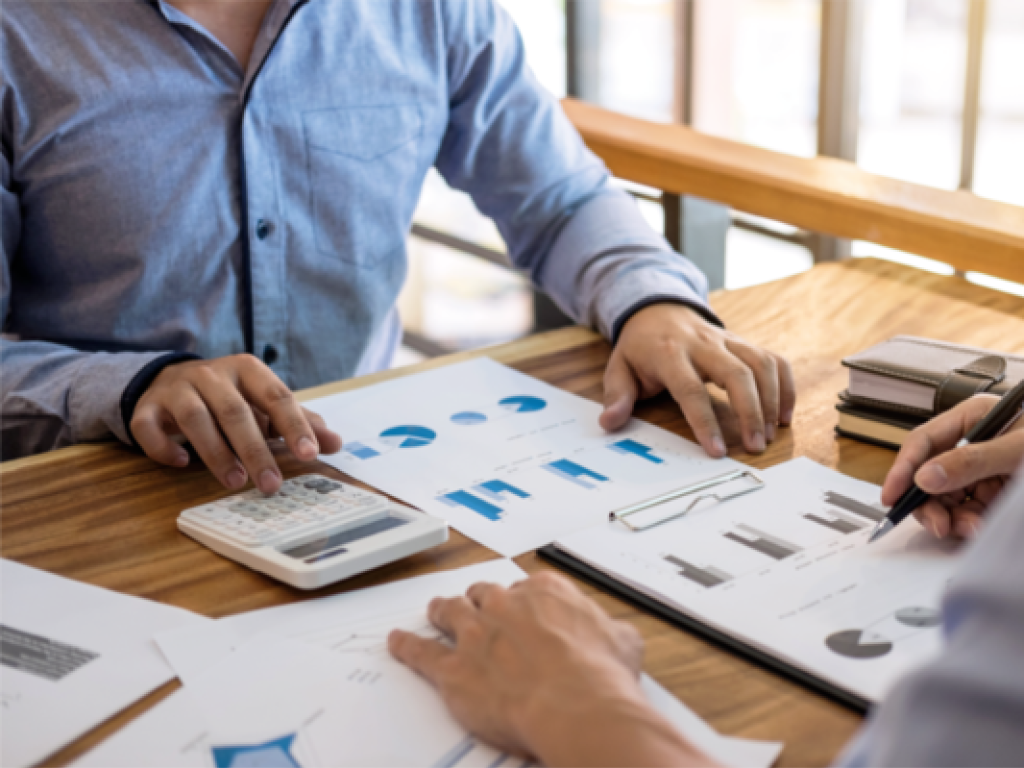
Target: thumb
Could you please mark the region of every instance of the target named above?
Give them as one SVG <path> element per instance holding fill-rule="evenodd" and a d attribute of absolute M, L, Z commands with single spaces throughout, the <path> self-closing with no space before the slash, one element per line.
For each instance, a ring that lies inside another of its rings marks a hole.
<path fill-rule="evenodd" d="M 1024 431 L 1018 430 L 987 442 L 963 446 L 947 452 L 925 463 L 915 474 L 915 481 L 921 489 L 931 494 L 944 493 L 962 489 L 982 480 L 1012 473 L 1019 466 L 1024 455 Z"/>
<path fill-rule="evenodd" d="M 441 663 L 456 652 L 435 640 L 421 637 L 413 633 L 395 629 L 389 635 L 387 642 L 389 652 L 398 661 L 424 677 L 433 684 L 437 686 Z"/>
<path fill-rule="evenodd" d="M 606 369 L 604 379 L 604 410 L 600 418 L 600 426 L 607 431 L 614 431 L 624 426 L 629 419 L 638 396 L 638 389 L 636 379 L 624 357 L 617 352 L 613 352 Z"/>

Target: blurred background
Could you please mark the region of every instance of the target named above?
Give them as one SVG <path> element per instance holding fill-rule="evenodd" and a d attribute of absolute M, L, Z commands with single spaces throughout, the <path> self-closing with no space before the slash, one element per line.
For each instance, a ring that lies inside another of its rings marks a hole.
<path fill-rule="evenodd" d="M 518 23 L 533 71 L 556 97 L 572 96 L 645 119 L 686 124 L 704 132 L 799 156 L 829 155 L 853 161 L 870 172 L 945 189 L 967 189 L 983 197 L 1024 206 L 1024 0 L 498 0 Z M 400 303 L 406 334 L 396 366 L 445 352 L 501 342 L 565 323 L 566 319 L 521 276 L 504 267 L 504 245 L 492 222 L 478 213 L 468 197 L 449 188 L 435 171 L 424 186 L 409 245 L 410 272 Z M 720 229 L 726 270 L 711 283 L 729 290 L 774 280 L 806 270 L 817 260 L 873 255 L 949 274 L 948 265 L 871 244 L 823 238 L 780 224 L 704 204 L 696 213 Z M 630 186 L 650 224 L 662 232 L 666 217 L 656 191 Z M 965 279 L 1024 296 L 1024 286 L 969 272 Z"/>

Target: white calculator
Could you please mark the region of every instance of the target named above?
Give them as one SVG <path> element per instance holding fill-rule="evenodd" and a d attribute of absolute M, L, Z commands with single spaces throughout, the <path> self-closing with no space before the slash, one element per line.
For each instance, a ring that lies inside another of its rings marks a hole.
<path fill-rule="evenodd" d="M 449 538 L 446 522 L 392 503 L 386 498 L 320 475 L 309 474 L 286 480 L 278 492 L 268 497 L 255 489 L 183 511 L 178 519 L 178 529 L 220 554 L 300 589 L 315 589 L 441 544 Z"/>

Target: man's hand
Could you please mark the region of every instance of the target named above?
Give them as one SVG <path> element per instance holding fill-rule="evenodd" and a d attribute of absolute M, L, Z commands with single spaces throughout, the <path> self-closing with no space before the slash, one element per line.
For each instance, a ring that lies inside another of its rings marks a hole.
<path fill-rule="evenodd" d="M 700 443 L 712 457 L 723 457 L 727 450 L 704 382 L 710 381 L 726 391 L 740 422 L 745 448 L 759 454 L 774 439 L 778 425 L 788 425 L 792 418 L 796 396 L 792 370 L 784 358 L 751 345 L 738 337 L 709 323 L 693 310 L 681 305 L 665 303 L 649 306 L 633 315 L 623 328 L 605 373 L 605 408 L 600 425 L 611 432 L 626 423 L 638 399 L 651 397 L 667 389 L 678 404 Z"/>
<path fill-rule="evenodd" d="M 429 620 L 455 642 L 455 648 L 399 630 L 390 634 L 389 647 L 394 656 L 435 684 L 457 721 L 493 745 L 521 755 L 535 755 L 530 732 L 534 708 L 551 706 L 550 697 L 564 698 L 567 706 L 577 706 L 598 696 L 635 695 L 643 652 L 642 640 L 632 626 L 612 620 L 568 581 L 552 574 L 544 574 L 508 589 L 484 582 L 469 588 L 466 597 L 433 600 L 429 608 Z"/>
<path fill-rule="evenodd" d="M 241 489 L 250 476 L 262 493 L 274 493 L 283 480 L 266 440 L 272 437 L 281 436 L 294 456 L 303 461 L 312 461 L 321 453 L 334 453 L 341 449 L 341 438 L 326 427 L 321 417 L 302 408 L 289 390 L 267 366 L 251 355 L 237 355 L 208 361 L 193 361 L 174 364 L 164 368 L 138 402 L 130 426 L 133 436 L 150 458 L 169 466 L 184 467 L 189 463 L 189 455 L 171 436 L 182 435 L 189 441 L 207 466 L 224 486 L 231 490 Z"/>
<path fill-rule="evenodd" d="M 993 408 L 1000 398 L 990 395 L 977 395 L 915 429 L 905 441 L 883 485 L 881 501 L 891 507 L 913 482 L 933 496 L 914 513 L 921 524 L 939 538 L 955 535 L 968 539 L 976 534 L 983 514 L 1003 487 L 1010 475 L 1024 460 L 1024 423 L 1018 421 L 1006 434 L 986 442 L 955 448 L 958 441 Z"/>
<path fill-rule="evenodd" d="M 501 750 L 538 759 L 548 765 L 710 765 L 709 761 L 692 747 L 648 705 L 638 683 L 644 644 L 632 626 L 612 619 L 567 580 L 552 573 L 541 573 L 508 589 L 492 584 L 475 584 L 463 598 L 433 600 L 429 609 L 430 620 L 454 642 L 454 647 L 396 629 L 389 638 L 390 653 L 435 685 L 455 718 L 470 731 Z"/>

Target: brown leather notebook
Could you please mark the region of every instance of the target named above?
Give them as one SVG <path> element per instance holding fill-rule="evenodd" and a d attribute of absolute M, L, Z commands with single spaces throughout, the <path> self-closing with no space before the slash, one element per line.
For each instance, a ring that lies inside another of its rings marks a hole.
<path fill-rule="evenodd" d="M 838 423 L 835 430 L 839 436 L 846 437 L 898 451 L 912 430 L 927 420 L 926 418 L 892 411 L 868 407 L 850 402 L 848 394 L 844 391 L 840 396 L 840 402 L 835 406 L 838 413 Z"/>
<path fill-rule="evenodd" d="M 850 369 L 848 400 L 854 404 L 927 418 L 950 408 L 977 393 L 986 392 L 1001 395 L 1024 379 L 1024 357 L 995 351 L 911 336 L 897 336 L 843 360 L 843 364 Z"/>

